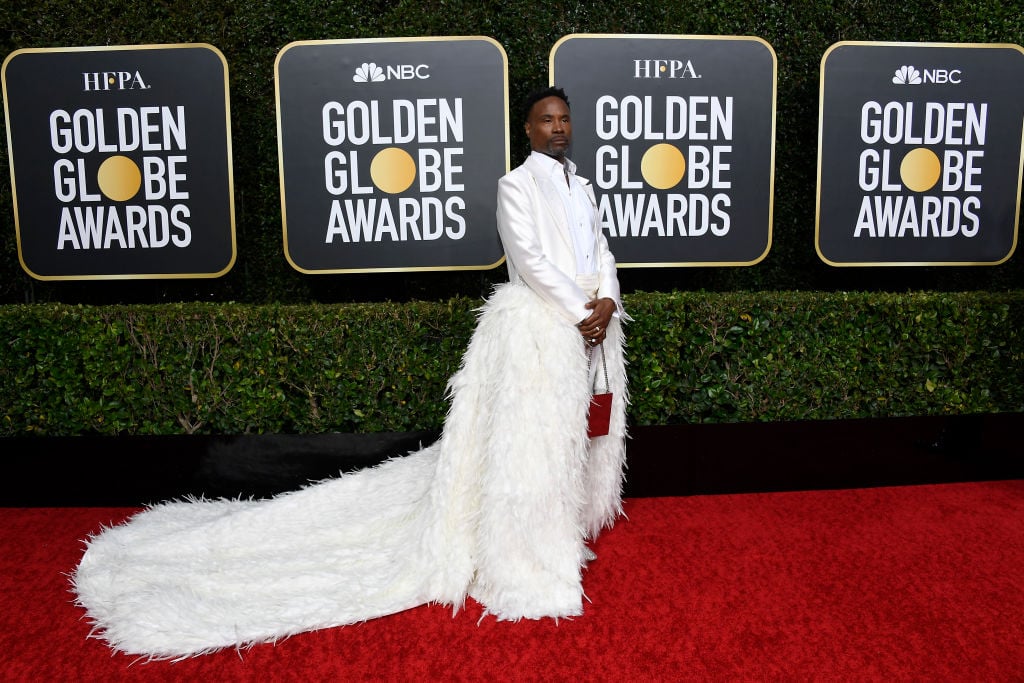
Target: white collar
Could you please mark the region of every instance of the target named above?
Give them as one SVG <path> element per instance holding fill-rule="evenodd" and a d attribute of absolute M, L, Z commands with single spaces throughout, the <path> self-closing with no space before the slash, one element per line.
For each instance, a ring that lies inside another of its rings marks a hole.
<path fill-rule="evenodd" d="M 563 179 L 566 172 L 571 176 L 575 176 L 576 166 L 572 160 L 566 157 L 564 165 L 554 158 L 532 149 L 531 156 L 536 162 L 541 164 L 551 178 Z"/>

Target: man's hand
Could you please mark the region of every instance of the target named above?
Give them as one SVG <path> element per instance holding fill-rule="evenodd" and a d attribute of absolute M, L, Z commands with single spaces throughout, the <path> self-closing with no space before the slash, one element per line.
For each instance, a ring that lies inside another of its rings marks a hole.
<path fill-rule="evenodd" d="M 612 298 L 593 299 L 584 306 L 593 313 L 577 325 L 583 337 L 588 345 L 593 346 L 601 344 L 606 337 L 608 325 L 617 307 Z"/>

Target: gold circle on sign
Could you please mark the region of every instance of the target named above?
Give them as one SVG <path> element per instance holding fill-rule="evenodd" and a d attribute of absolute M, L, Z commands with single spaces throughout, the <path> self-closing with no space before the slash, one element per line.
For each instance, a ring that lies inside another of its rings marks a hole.
<path fill-rule="evenodd" d="M 929 149 L 922 147 L 911 150 L 905 155 L 900 167 L 900 176 L 903 183 L 908 189 L 917 192 L 923 192 L 932 188 L 938 181 L 941 171 L 941 164 L 937 155 Z"/>
<path fill-rule="evenodd" d="M 649 148 L 644 154 L 641 161 L 641 174 L 645 181 L 651 186 L 657 189 L 670 189 L 680 182 L 685 172 L 686 162 L 682 152 L 675 146 L 665 143 L 661 143 Z"/>
<path fill-rule="evenodd" d="M 127 201 L 136 195 L 141 186 L 141 173 L 137 165 L 128 157 L 117 155 L 108 158 L 100 165 L 97 176 L 97 181 L 100 191 L 109 199 L 115 201 Z"/>
<path fill-rule="evenodd" d="M 400 148 L 390 147 L 382 150 L 375 155 L 371 163 L 370 172 L 371 178 L 376 187 L 385 192 L 392 194 L 401 193 L 410 187 L 414 181 L 416 170 L 415 162 L 409 153 Z"/>

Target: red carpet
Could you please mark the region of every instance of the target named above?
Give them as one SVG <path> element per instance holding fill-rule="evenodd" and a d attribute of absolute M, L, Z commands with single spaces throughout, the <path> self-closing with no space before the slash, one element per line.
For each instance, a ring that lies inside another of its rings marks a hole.
<path fill-rule="evenodd" d="M 359 625 L 307 634 L 239 653 L 228 651 L 181 662 L 141 662 L 111 653 L 100 641 L 87 639 L 89 627 L 68 594 L 66 576 L 81 555 L 80 539 L 103 524 L 118 521 L 131 511 L 92 508 L 0 509 L 0 596 L 0 679 L 16 681 L 216 680 L 220 681 L 419 680 L 869 680 L 1024 681 L 1024 481 L 997 482 L 836 491 L 635 499 L 626 502 L 628 517 L 596 543 L 598 558 L 585 575 L 585 588 L 592 601 L 582 618 L 566 622 L 477 623 L 481 609 L 473 603 L 453 619 L 444 607 L 426 607 Z"/>

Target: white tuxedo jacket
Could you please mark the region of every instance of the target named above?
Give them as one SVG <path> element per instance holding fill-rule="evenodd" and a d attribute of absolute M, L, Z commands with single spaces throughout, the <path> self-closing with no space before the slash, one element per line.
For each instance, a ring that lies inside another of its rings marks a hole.
<path fill-rule="evenodd" d="M 575 324 L 587 318 L 592 312 L 584 307 L 591 298 L 576 283 L 576 260 L 566 214 L 559 193 L 543 166 L 532 157 L 499 180 L 497 202 L 497 225 L 506 256 L 510 280 L 523 282 L 558 309 L 566 319 Z M 596 298 L 612 298 L 619 313 L 623 314 L 615 261 L 599 224 L 596 200 L 590 182 L 577 176 L 594 207 L 595 252 L 599 282 Z"/>

